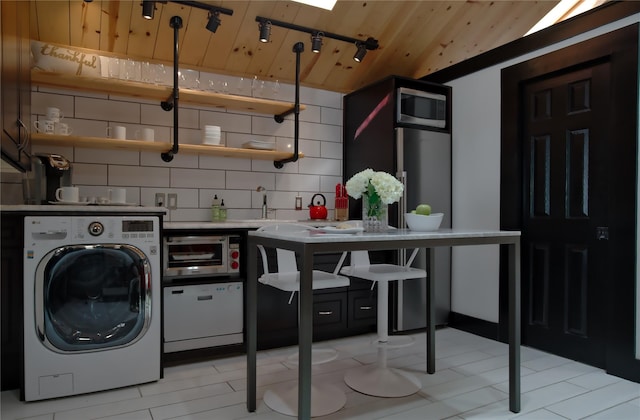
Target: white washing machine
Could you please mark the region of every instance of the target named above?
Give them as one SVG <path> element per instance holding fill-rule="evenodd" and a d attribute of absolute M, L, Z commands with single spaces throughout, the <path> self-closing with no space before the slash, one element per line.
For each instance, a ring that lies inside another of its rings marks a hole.
<path fill-rule="evenodd" d="M 152 215 L 128 216 L 101 216 L 88 213 L 82 215 L 25 217 L 24 240 L 24 365 L 23 397 L 27 401 L 31 401 L 87 393 L 155 381 L 161 377 L 161 301 L 160 218 Z"/>

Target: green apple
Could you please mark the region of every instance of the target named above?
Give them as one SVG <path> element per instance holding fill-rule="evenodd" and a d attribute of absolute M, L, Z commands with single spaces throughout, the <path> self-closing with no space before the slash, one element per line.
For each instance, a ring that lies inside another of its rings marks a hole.
<path fill-rule="evenodd" d="M 412 215 L 413 214 L 416 214 L 416 210 L 411 210 Z"/>
<path fill-rule="evenodd" d="M 430 215 L 431 213 L 431 206 L 427 204 L 421 204 L 416 207 L 415 213 L 422 215 Z"/>

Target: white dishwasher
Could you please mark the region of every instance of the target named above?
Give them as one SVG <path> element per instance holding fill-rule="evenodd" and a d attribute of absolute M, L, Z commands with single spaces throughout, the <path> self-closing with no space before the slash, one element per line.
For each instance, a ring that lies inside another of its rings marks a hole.
<path fill-rule="evenodd" d="M 228 283 L 214 283 L 171 286 L 164 287 L 164 352 L 168 353 L 180 351 L 242 343 L 243 339 L 243 282 L 230 282 Z"/>

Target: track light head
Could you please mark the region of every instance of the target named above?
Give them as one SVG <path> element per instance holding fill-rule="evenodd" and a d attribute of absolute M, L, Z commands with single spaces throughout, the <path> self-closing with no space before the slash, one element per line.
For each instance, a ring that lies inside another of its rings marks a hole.
<path fill-rule="evenodd" d="M 367 52 L 367 49 L 365 44 L 361 42 L 357 42 L 356 44 L 357 50 L 353 57 L 354 61 L 358 62 L 359 64 L 363 60 Z"/>
<path fill-rule="evenodd" d="M 209 13 L 208 22 L 206 26 L 206 29 L 213 33 L 215 33 L 217 29 L 220 25 L 221 23 L 220 16 L 220 12 L 216 10 L 211 10 Z"/>
<path fill-rule="evenodd" d="M 154 18 L 155 6 L 155 1 L 153 0 L 143 0 L 141 6 L 142 4 L 142 17 L 148 20 L 152 20 Z"/>
<path fill-rule="evenodd" d="M 312 47 L 311 48 L 313 53 L 320 53 L 322 45 L 322 42 L 324 34 L 321 32 L 316 32 L 311 35 L 311 43 Z"/>
<path fill-rule="evenodd" d="M 270 41 L 271 26 L 272 26 L 271 22 L 267 20 L 263 20 L 259 21 L 259 26 L 260 36 L 259 38 L 260 42 L 266 43 Z"/>

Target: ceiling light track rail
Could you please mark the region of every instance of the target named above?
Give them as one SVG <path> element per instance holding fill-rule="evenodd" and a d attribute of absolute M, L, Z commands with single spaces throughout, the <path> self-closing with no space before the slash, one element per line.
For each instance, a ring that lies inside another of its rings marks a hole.
<path fill-rule="evenodd" d="M 320 52 L 321 40 L 324 37 L 341 41 L 355 45 L 358 49 L 354 60 L 360 62 L 368 50 L 375 50 L 379 48 L 379 43 L 377 39 L 369 37 L 365 40 L 345 36 L 322 30 L 302 26 L 261 16 L 256 16 L 255 20 L 259 23 L 260 35 L 260 39 L 263 43 L 269 41 L 270 30 L 272 26 L 276 26 L 310 34 L 312 38 L 313 52 L 317 53 Z"/>

